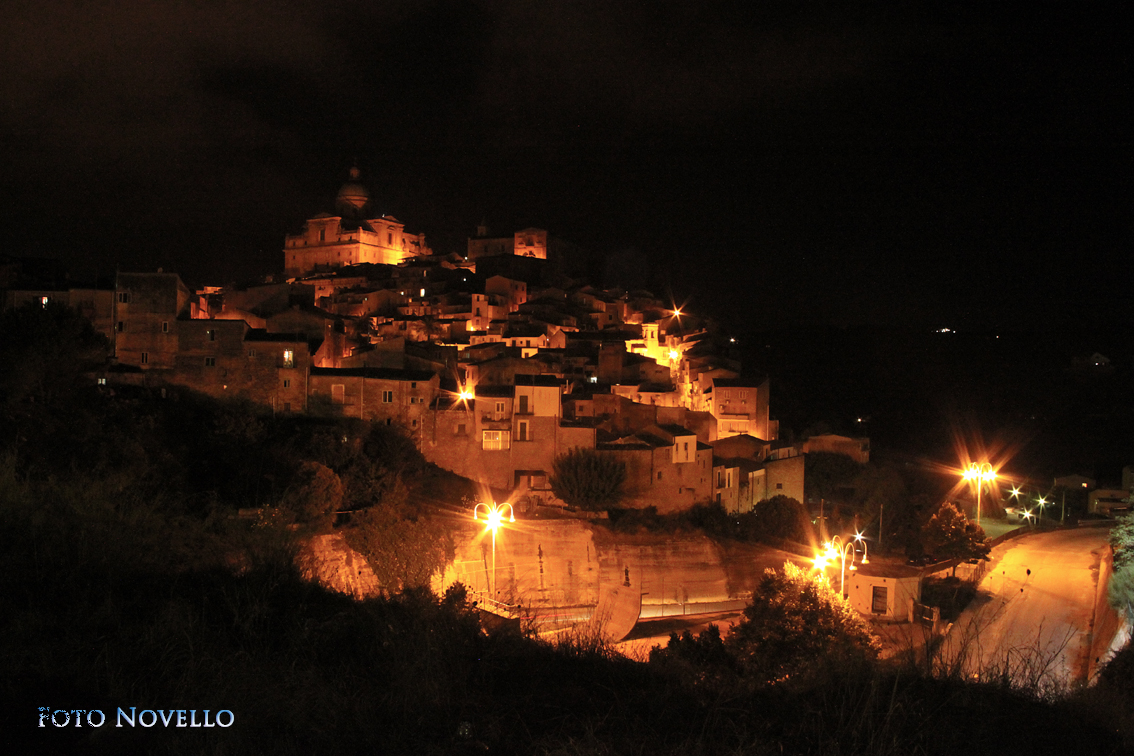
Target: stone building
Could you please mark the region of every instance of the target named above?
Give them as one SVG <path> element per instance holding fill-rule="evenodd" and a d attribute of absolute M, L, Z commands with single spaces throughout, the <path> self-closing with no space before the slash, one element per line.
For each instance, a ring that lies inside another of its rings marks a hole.
<path fill-rule="evenodd" d="M 596 449 L 623 462 L 626 466 L 627 476 L 624 486 L 623 506 L 636 507 L 656 506 L 660 513 L 680 511 L 710 498 L 712 490 L 712 447 L 700 442 L 694 432 L 681 426 L 665 424 L 651 426 L 625 437 L 598 443 Z"/>
<path fill-rule="evenodd" d="M 114 309 L 114 356 L 119 364 L 172 369 L 177 359 L 178 349 L 177 323 L 190 317 L 191 293 L 177 274 L 158 273 L 119 273 L 116 282 Z"/>
<path fill-rule="evenodd" d="M 369 191 L 359 182 L 360 174 L 357 168 L 352 168 L 349 181 L 340 189 L 336 199 L 336 215 L 322 213 L 308 220 L 300 234 L 286 235 L 284 245 L 284 268 L 287 276 L 298 277 L 315 271 L 369 263 L 376 264 L 396 265 L 412 257 L 431 254 L 423 235 L 406 232 L 404 224 L 391 216 L 375 215 L 371 212 Z"/>
<path fill-rule="evenodd" d="M 554 458 L 576 447 L 593 448 L 595 441 L 594 427 L 563 421 L 561 405 L 562 388 L 552 376 L 516 374 L 512 386 L 477 386 L 468 398 L 443 394 L 432 406 L 423 432 L 421 448 L 426 459 L 448 470 L 493 487 L 511 490 L 517 486 L 543 481 L 550 475 Z"/>
<path fill-rule="evenodd" d="M 417 442 L 428 409 L 439 393 L 439 377 L 435 372 L 407 369 L 363 367 L 353 368 L 329 368 L 313 367 L 308 374 L 308 412 L 324 416 L 353 417 L 388 425 L 397 425 Z"/>

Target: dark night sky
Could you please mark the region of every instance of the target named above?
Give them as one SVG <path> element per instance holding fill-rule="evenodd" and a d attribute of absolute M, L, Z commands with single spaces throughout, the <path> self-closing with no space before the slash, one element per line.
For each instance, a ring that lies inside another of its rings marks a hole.
<path fill-rule="evenodd" d="M 306 0 L 83 3 L 19 0 L 8 8 L 0 61 L 0 198 L 5 254 L 60 256 L 75 268 L 175 269 L 192 284 L 218 283 L 280 268 L 282 238 L 328 204 L 356 158 L 381 210 L 396 215 L 441 251 L 457 250 L 483 217 L 497 233 L 536 224 L 587 248 L 598 260 L 636 248 L 677 295 L 758 328 L 781 321 L 906 323 L 1005 327 L 1099 317 L 1129 319 L 1131 168 L 1128 47 L 1124 25 L 1097 8 L 971 10 L 956 4 L 758 2 L 310 2 Z"/>

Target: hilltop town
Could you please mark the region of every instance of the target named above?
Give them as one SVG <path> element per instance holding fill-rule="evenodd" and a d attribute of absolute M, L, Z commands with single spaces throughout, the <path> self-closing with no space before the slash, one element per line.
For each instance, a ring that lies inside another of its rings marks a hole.
<path fill-rule="evenodd" d="M 802 501 L 805 452 L 836 451 L 863 463 L 869 460 L 869 440 L 828 435 L 789 445 L 778 440 L 778 423 L 770 417 L 769 377 L 745 372 L 728 339 L 715 325 L 649 292 L 597 288 L 562 272 L 575 247 L 536 227 L 494 237 L 482 223 L 462 253 L 434 254 L 422 234 L 409 233 L 398 219 L 372 212 L 369 192 L 354 169 L 335 199 L 335 213 L 319 213 L 283 240 L 282 271 L 253 285 L 189 287 L 174 272 L 118 272 L 112 289 L 40 284 L 14 259 L 4 267 L 4 307 L 61 301 L 87 316 L 112 345 L 112 359 L 94 377 L 108 392 L 124 386 L 144 387 L 164 395 L 184 389 L 254 402 L 274 412 L 357 418 L 399 427 L 431 463 L 509 494 L 518 511 L 560 505 L 548 482 L 554 458 L 580 447 L 621 459 L 627 471 L 623 505 L 672 512 L 713 500 L 730 512 L 749 512 L 755 503 L 780 493 Z"/>

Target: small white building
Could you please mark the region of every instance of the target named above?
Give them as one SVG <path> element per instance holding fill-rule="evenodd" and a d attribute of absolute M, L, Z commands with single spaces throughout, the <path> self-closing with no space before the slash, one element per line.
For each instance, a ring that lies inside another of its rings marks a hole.
<path fill-rule="evenodd" d="M 896 620 L 907 619 L 910 611 L 910 601 L 921 601 L 921 578 L 919 574 L 897 576 L 893 575 L 872 575 L 859 568 L 852 572 L 848 570 L 844 589 L 852 606 L 859 612 L 872 618 Z"/>

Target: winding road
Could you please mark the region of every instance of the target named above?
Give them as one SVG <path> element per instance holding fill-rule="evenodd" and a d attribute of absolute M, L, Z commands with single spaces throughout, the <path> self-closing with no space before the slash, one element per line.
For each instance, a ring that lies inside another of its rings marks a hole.
<path fill-rule="evenodd" d="M 1086 680 L 1100 558 L 1107 546 L 1108 528 L 1085 528 L 1033 533 L 1005 542 L 994 548 L 977 596 L 954 625 L 942 648 L 941 659 L 971 678 L 988 679 L 1008 675 L 1018 685 L 1033 686 L 1040 691 L 1054 691 Z"/>

